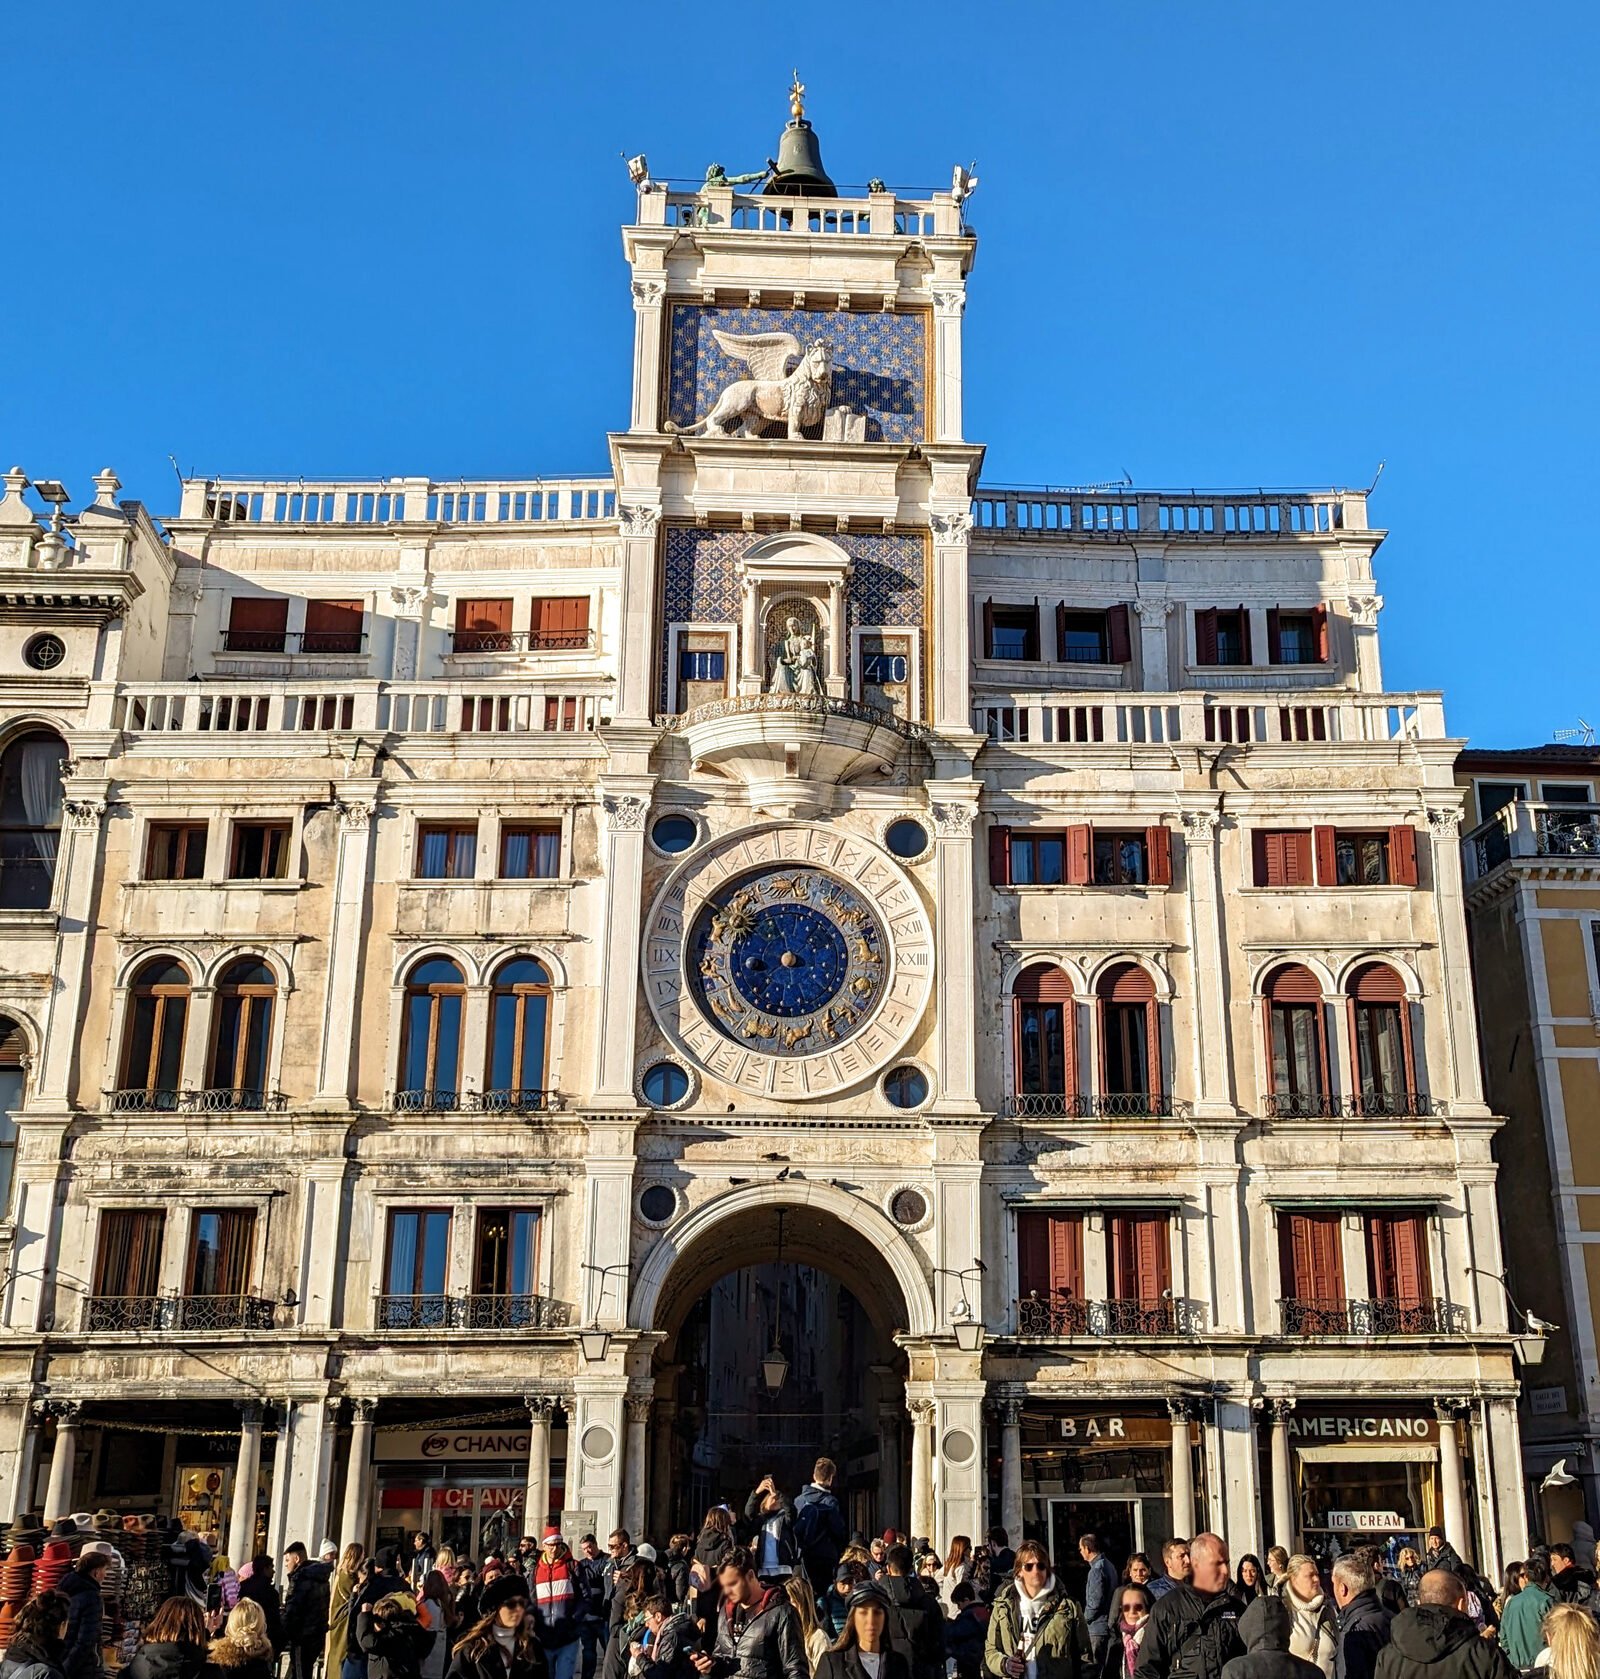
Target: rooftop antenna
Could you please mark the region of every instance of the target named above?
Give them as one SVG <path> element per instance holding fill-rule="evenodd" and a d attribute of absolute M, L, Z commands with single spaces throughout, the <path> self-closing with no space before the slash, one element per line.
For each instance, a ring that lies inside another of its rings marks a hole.
<path fill-rule="evenodd" d="M 1580 717 L 1577 728 L 1558 729 L 1554 731 L 1554 741 L 1587 748 L 1595 745 L 1595 730 L 1593 725 Z"/>

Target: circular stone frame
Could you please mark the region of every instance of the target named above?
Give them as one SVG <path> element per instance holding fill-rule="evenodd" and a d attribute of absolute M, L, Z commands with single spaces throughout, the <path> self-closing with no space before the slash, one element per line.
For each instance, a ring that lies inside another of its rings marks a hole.
<path fill-rule="evenodd" d="M 692 1067 L 728 1086 L 756 1096 L 795 1101 L 826 1099 L 867 1084 L 896 1061 L 921 1020 L 933 991 L 935 956 L 932 921 L 924 902 L 900 863 L 869 839 L 818 823 L 776 823 L 743 831 L 694 852 L 667 876 L 646 918 L 640 966 L 648 1005 L 663 1034 Z M 693 929 L 705 900 L 735 876 L 800 865 L 831 877 L 868 902 L 884 930 L 891 967 L 875 1009 L 848 1040 L 809 1055 L 782 1057 L 763 1053 L 725 1034 L 700 1007 L 687 973 Z"/>
<path fill-rule="evenodd" d="M 933 1198 L 923 1185 L 911 1183 L 896 1183 L 889 1191 L 882 1203 L 885 1212 L 898 1230 L 907 1235 L 916 1234 L 930 1227 L 933 1221 Z M 906 1223 L 897 1216 L 894 1209 L 900 1196 L 907 1193 L 916 1195 L 922 1201 L 922 1214 L 915 1220 Z"/>
<path fill-rule="evenodd" d="M 932 822 L 926 813 L 919 811 L 903 811 L 891 815 L 881 823 L 878 833 L 879 843 L 899 864 L 914 866 L 927 860 L 933 851 L 935 836 Z M 925 842 L 919 851 L 909 856 L 902 856 L 890 846 L 888 837 L 891 831 L 901 824 L 912 824 L 922 830 Z"/>

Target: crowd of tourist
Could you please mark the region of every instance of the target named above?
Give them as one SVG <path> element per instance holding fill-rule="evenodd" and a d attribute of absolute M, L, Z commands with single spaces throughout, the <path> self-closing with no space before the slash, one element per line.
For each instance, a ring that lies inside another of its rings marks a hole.
<path fill-rule="evenodd" d="M 1118 1569 L 1092 1532 L 1079 1537 L 1072 1595 L 1043 1545 L 992 1528 L 980 1544 L 957 1535 L 941 1558 L 925 1540 L 891 1530 L 871 1538 L 848 1531 L 829 1459 L 819 1459 L 810 1484 L 792 1501 L 768 1476 L 752 1491 L 741 1512 L 715 1505 L 696 1534 L 673 1534 L 662 1549 L 617 1529 L 604 1544 L 584 1534 L 574 1554 L 557 1527 L 475 1560 L 457 1556 L 416 1532 L 406 1550 L 288 1546 L 280 1587 L 270 1557 L 210 1572 L 205 1589 L 171 1596 L 146 1624 L 127 1679 L 1514 1679 L 1600 1679 L 1600 1603 L 1594 1576 L 1566 1545 L 1552 1545 L 1509 1567 L 1497 1592 L 1433 1529 L 1423 1551 L 1356 1548 L 1325 1564 L 1278 1548 L 1234 1558 L 1220 1535 L 1168 1539 L 1157 1562 L 1137 1551 Z M 104 1557 L 83 1556 L 57 1589 L 30 1600 L 16 1620 L 0 1679 L 101 1679 L 98 1580 Z"/>

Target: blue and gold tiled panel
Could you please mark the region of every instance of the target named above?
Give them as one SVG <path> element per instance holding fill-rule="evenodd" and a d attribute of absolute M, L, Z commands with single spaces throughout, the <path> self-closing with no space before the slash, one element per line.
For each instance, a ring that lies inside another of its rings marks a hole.
<path fill-rule="evenodd" d="M 671 313 L 668 418 L 678 426 L 689 426 L 705 416 L 726 386 L 751 374 L 747 365 L 726 355 L 712 337 L 713 329 L 735 334 L 790 332 L 805 346 L 818 339 L 828 342 L 834 354 L 830 405 L 865 415 L 867 441 L 907 444 L 922 441 L 926 434 L 928 374 L 927 314 L 923 311 L 862 313 L 787 309 L 710 307 L 677 303 Z"/>
<path fill-rule="evenodd" d="M 766 539 L 761 533 L 670 525 L 665 530 L 660 638 L 660 704 L 664 711 L 669 707 L 668 626 L 674 623 L 741 623 L 737 561 L 748 548 Z M 926 665 L 926 548 L 922 535 L 847 533 L 824 538 L 849 554 L 853 567 L 847 590 L 847 630 L 862 626 L 922 629 Z"/>

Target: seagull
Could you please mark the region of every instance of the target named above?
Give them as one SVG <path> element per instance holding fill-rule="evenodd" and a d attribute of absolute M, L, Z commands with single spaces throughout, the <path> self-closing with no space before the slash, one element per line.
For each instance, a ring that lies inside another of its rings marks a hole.
<path fill-rule="evenodd" d="M 1537 1335 L 1546 1335 L 1554 1332 L 1560 1327 L 1552 1324 L 1530 1312 L 1524 1314 L 1525 1326 L 1530 1333 Z"/>
<path fill-rule="evenodd" d="M 1576 1478 L 1566 1471 L 1567 1458 L 1562 1458 L 1555 1463 L 1539 1486 L 1541 1492 L 1575 1484 Z"/>

